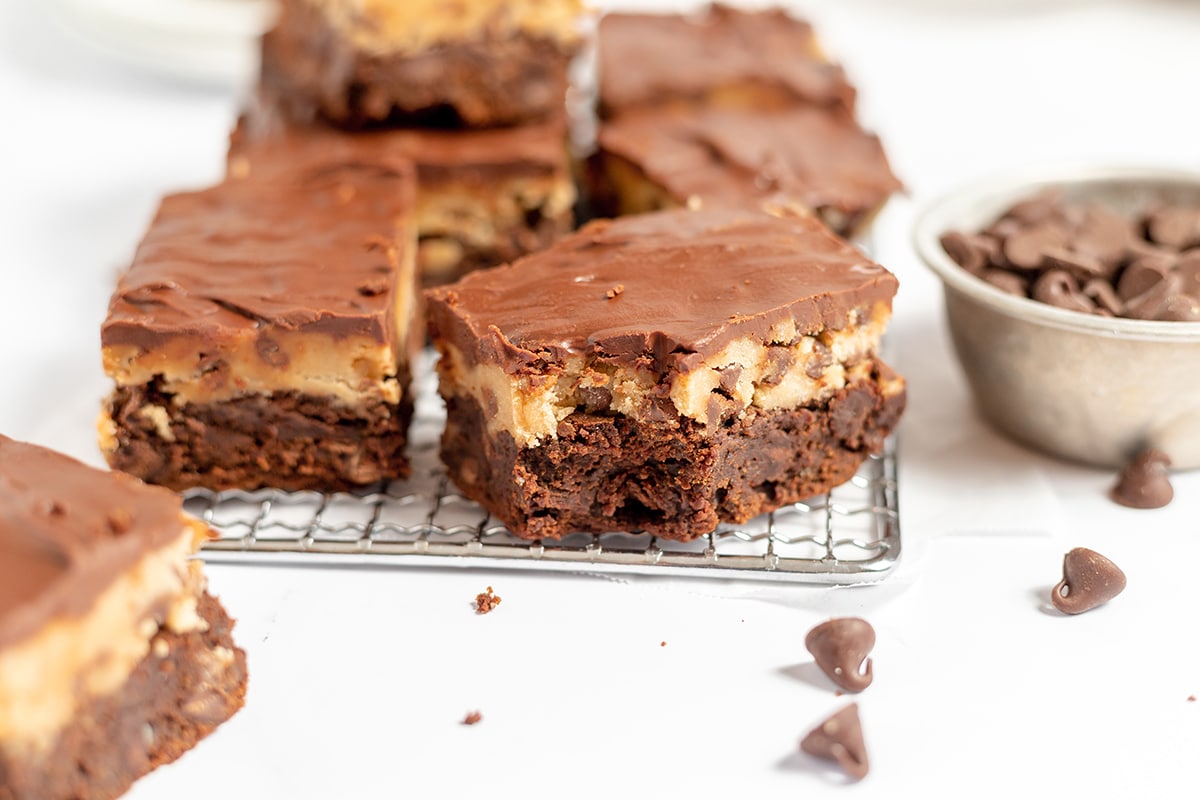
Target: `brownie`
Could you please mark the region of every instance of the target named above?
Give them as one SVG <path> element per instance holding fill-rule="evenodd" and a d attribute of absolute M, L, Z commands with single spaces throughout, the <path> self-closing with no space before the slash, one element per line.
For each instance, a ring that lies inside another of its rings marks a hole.
<path fill-rule="evenodd" d="M 509 128 L 453 131 L 410 127 L 347 133 L 314 119 L 302 124 L 286 119 L 273 98 L 261 94 L 239 121 L 230 141 L 228 175 L 236 179 L 257 179 L 266 174 L 286 174 L 315 159 L 328 159 L 331 153 L 364 166 L 398 157 L 412 160 L 416 166 L 417 190 L 414 217 L 418 237 L 417 270 L 425 286 L 449 282 L 471 270 L 505 263 L 546 246 L 572 228 L 575 191 L 568 160 L 566 125 L 561 117 Z"/>
<path fill-rule="evenodd" d="M 556 538 L 574 531 L 638 530 L 684 541 L 711 532 L 720 521 L 738 522 L 820 493 L 849 479 L 869 454 L 878 451 L 904 408 L 904 383 L 876 355 L 896 287 L 895 278 L 809 216 L 774 216 L 744 209 L 708 208 L 697 211 L 681 209 L 593 222 L 540 253 L 426 292 L 431 338 L 439 353 L 439 388 L 448 409 L 441 455 L 456 486 L 524 538 Z"/>
<path fill-rule="evenodd" d="M 411 364 L 421 343 L 414 273 L 413 168 L 399 157 L 360 164 L 333 152 L 283 173 L 226 182 L 209 189 L 165 197 L 127 272 L 120 279 L 101 330 L 105 370 L 116 385 L 104 408 L 100 424 L 101 446 L 111 466 L 177 490 L 195 487 L 343 490 L 409 474 L 404 451 L 412 405 L 409 389 Z"/>
<path fill-rule="evenodd" d="M 706 107 L 790 108 L 799 105 L 832 106 L 852 111 L 856 94 L 840 66 L 830 62 L 821 50 L 811 25 L 777 8 L 751 11 L 715 4 L 693 15 L 614 13 L 602 17 L 598 32 L 599 108 L 602 116 L 609 117 L 635 109 L 660 108 L 673 104 L 690 104 Z"/>
<path fill-rule="evenodd" d="M 579 0 L 460 0 L 451 4 L 434 0 L 283 0 L 276 25 L 262 40 L 262 83 L 279 94 L 288 108 L 302 117 L 316 112 L 344 127 L 400 122 L 447 127 L 491 127 L 561 115 L 568 85 L 568 67 L 580 44 L 578 28 L 583 5 Z"/>
<path fill-rule="evenodd" d="M 231 639 L 232 620 L 206 589 L 200 561 L 189 558 L 210 531 L 182 514 L 179 497 L 126 475 L 95 470 L 59 454 L 0 436 L 0 675 L 0 797 L 88 800 L 117 797 L 142 775 L 179 757 L 242 707 L 246 685 L 245 655 Z"/>
<path fill-rule="evenodd" d="M 892 193 L 901 188 L 877 137 L 863 129 L 854 114 L 855 92 L 842 71 L 822 54 L 810 25 L 778 9 L 746 11 L 716 4 L 695 15 L 610 14 L 601 20 L 598 39 L 599 125 L 595 152 L 588 161 L 586 172 L 591 208 L 596 215 L 636 214 L 664 208 L 723 205 L 816 214 L 839 234 L 859 235 Z"/>
<path fill-rule="evenodd" d="M 599 130 L 597 151 L 590 163 L 593 201 L 602 215 L 629 214 L 687 205 L 728 205 L 813 211 L 834 230 L 845 235 L 860 232 L 900 184 L 892 172 L 878 137 L 865 132 L 845 110 L 801 106 L 786 110 L 761 110 L 724 108 L 652 110 L 629 113 L 604 123 Z"/>

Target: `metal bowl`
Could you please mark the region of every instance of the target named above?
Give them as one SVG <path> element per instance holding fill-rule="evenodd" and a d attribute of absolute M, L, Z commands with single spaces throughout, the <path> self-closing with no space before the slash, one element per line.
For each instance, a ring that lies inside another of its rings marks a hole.
<path fill-rule="evenodd" d="M 950 230 L 970 232 L 982 229 L 1018 201 L 1050 186 L 1060 187 L 1068 201 L 1098 201 L 1130 214 L 1159 202 L 1200 205 L 1200 173 L 1140 168 L 1081 168 L 1011 176 L 972 184 L 933 203 L 923 211 L 915 227 L 915 246 L 922 260 L 943 282 L 945 308 L 955 349 L 983 416 L 1001 432 L 1022 443 L 1066 459 L 1111 467 L 1121 467 L 1137 450 L 1152 446 L 1166 451 L 1177 469 L 1200 468 L 1200 322 L 1167 322 L 1093 316 L 1007 294 L 963 269 L 944 252 L 938 237 Z"/>

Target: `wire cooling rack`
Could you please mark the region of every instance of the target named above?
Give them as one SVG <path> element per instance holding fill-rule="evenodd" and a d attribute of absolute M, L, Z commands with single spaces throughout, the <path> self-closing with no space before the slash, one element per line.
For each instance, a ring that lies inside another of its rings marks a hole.
<path fill-rule="evenodd" d="M 783 508 L 739 526 L 723 525 L 711 534 L 685 544 L 638 533 L 573 534 L 560 540 L 520 540 L 476 504 L 458 493 L 441 466 L 436 449 L 445 416 L 427 361 L 417 373 L 423 376 L 410 438 L 414 477 L 357 493 L 284 492 L 276 490 L 210 492 L 196 489 L 185 496 L 185 508 L 212 526 L 220 536 L 203 546 L 206 561 L 266 560 L 308 564 L 431 564 L 734 578 L 752 578 L 803 583 L 845 584 L 879 580 L 897 564 L 901 550 L 897 496 L 896 447 L 893 438 L 881 455 L 868 459 L 852 480 L 827 494 Z"/>

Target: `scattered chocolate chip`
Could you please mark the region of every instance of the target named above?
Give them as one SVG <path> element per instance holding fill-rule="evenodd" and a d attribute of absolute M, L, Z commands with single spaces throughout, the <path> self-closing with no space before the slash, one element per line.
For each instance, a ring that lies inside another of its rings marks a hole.
<path fill-rule="evenodd" d="M 478 710 L 467 712 L 460 724 L 467 725 L 474 725 L 478 723 L 482 720 L 482 715 Z"/>
<path fill-rule="evenodd" d="M 1064 555 L 1063 578 L 1051 591 L 1051 601 L 1055 608 L 1066 614 L 1079 614 L 1100 606 L 1118 595 L 1126 587 L 1126 578 L 1123 572 L 1111 561 L 1102 555 L 1086 548 L 1075 548 Z"/>
<path fill-rule="evenodd" d="M 606 298 L 611 300 L 616 298 L 623 294 L 625 288 L 623 284 L 617 284 L 605 293 Z"/>
<path fill-rule="evenodd" d="M 1139 453 L 1126 465 L 1117 482 L 1110 492 L 1111 499 L 1121 505 L 1133 508 L 1144 509 L 1160 508 L 1170 503 L 1173 498 L 1173 490 L 1168 474 L 1170 459 L 1166 453 L 1156 449 L 1149 449 Z"/>
<path fill-rule="evenodd" d="M 836 761 L 851 778 L 860 780 L 867 775 L 869 768 L 868 759 L 856 703 L 851 703 L 827 719 L 805 736 L 800 744 L 800 749 L 807 754 L 820 758 Z"/>
<path fill-rule="evenodd" d="M 846 617 L 831 619 L 812 628 L 805 638 L 805 646 L 814 657 L 819 668 L 838 686 L 850 692 L 860 692 L 869 686 L 873 679 L 872 661 L 868 656 L 875 644 L 875 633 L 872 626 L 862 618 Z"/>
<path fill-rule="evenodd" d="M 485 592 L 480 593 L 475 597 L 476 614 L 485 614 L 489 613 L 497 607 L 501 602 L 502 598 L 494 593 L 492 586 L 487 586 Z"/>

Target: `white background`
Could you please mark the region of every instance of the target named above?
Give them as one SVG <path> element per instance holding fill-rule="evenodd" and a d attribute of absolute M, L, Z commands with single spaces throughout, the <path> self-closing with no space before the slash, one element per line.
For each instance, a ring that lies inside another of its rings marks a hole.
<path fill-rule="evenodd" d="M 246 710 L 183 759 L 138 783 L 133 798 L 284 797 L 292 798 L 717 796 L 991 797 L 1196 795 L 1200 729 L 1200 645 L 1197 641 L 1200 474 L 1176 475 L 1177 500 L 1164 511 L 1130 511 L 1106 501 L 1112 473 L 1062 464 L 1001 440 L 978 421 L 946 343 L 936 282 L 917 263 L 908 239 L 919 205 L 971 178 L 1025 166 L 1113 162 L 1200 168 L 1200 2 L 984 2 L 980 0 L 814 0 L 800 4 L 860 89 L 862 115 L 881 135 L 911 194 L 894 200 L 876 228 L 877 258 L 902 278 L 892 333 L 896 365 L 910 380 L 910 409 L 902 428 L 901 481 L 905 561 L 880 587 L 842 589 L 792 588 L 744 583 L 424 568 L 347 570 L 224 566 L 209 568 L 211 586 L 237 618 L 253 676 Z M 118 63 L 60 28 L 43 4 L 9 2 L 0 12 L 0 430 L 98 463 L 92 423 L 106 384 L 99 366 L 98 328 L 116 272 L 126 264 L 161 193 L 217 180 L 239 91 L 182 82 Z M 795 750 L 799 736 L 845 702 L 814 668 L 802 642 L 808 628 L 830 615 L 863 614 L 877 629 L 875 684 L 858 698 L 872 762 L 871 774 L 857 786 Z M 1070 619 L 1043 610 L 1065 551 L 1081 544 L 1105 553 L 1125 569 L 1130 588 L 1107 607 Z M 498 611 L 476 617 L 470 600 L 489 583 L 504 599 Z M 458 723 L 477 708 L 484 720 L 471 728 Z"/>

